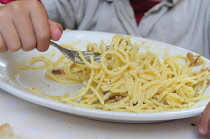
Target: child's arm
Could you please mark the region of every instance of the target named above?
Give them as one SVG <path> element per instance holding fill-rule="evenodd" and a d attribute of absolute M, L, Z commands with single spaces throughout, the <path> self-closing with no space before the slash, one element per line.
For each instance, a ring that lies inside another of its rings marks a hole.
<path fill-rule="evenodd" d="M 200 134 L 206 134 L 210 129 L 210 102 L 209 102 L 204 111 L 202 115 L 199 123 L 198 130 Z"/>
<path fill-rule="evenodd" d="M 41 3 L 36 0 L 20 0 L 18 1 L 14 1 L 5 5 L 5 6 L 0 7 L 0 52 L 5 52 L 8 50 L 12 51 L 16 51 L 20 49 L 22 49 L 26 51 L 29 51 L 35 48 L 40 51 L 46 51 L 48 48 L 50 43 L 50 39 L 57 40 L 61 37 L 62 32 L 62 28 L 60 24 L 54 22 L 48 19 L 48 17 L 44 7 Z"/>

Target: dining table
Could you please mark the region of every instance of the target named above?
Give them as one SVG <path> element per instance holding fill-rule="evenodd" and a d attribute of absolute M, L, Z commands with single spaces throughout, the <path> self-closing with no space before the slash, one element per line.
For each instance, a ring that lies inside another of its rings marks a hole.
<path fill-rule="evenodd" d="M 22 139 L 210 139 L 210 132 L 205 135 L 200 135 L 197 130 L 199 121 L 200 119 L 200 115 L 193 117 L 188 118 L 171 120 L 162 122 L 144 123 L 119 123 L 115 122 L 101 121 L 93 119 L 89 119 L 82 117 L 75 116 L 57 111 L 40 105 L 36 104 L 30 102 L 15 96 L 1 89 L 0 90 L 0 125 L 7 123 L 11 126 L 13 130 L 15 135 Z"/>

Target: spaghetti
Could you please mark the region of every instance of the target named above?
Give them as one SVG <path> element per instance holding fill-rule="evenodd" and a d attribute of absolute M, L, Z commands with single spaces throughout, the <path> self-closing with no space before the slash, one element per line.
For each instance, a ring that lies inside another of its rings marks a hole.
<path fill-rule="evenodd" d="M 70 61 L 62 54 L 55 63 L 43 57 L 36 57 L 31 60 L 31 64 L 38 61 L 44 62 L 45 64 L 39 67 L 28 65 L 22 65 L 21 69 L 27 70 L 32 69 L 47 69 L 46 73 L 46 77 L 57 82 L 68 84 L 81 82 L 85 85 L 80 90 L 75 96 L 71 97 L 67 94 L 64 96 L 50 96 L 42 95 L 61 102 L 94 109 L 98 109 L 111 111 L 130 112 L 135 112 L 139 113 L 146 112 L 158 112 L 176 110 L 193 106 L 198 101 L 205 98 L 210 97 L 209 95 L 202 95 L 209 84 L 209 74 L 210 76 L 209 68 L 205 68 L 205 62 L 201 56 L 188 53 L 186 56 L 178 55 L 162 57 L 156 54 L 150 52 L 140 53 L 138 51 L 140 46 L 136 44 L 132 44 L 129 36 L 115 35 L 108 50 L 106 52 L 106 46 L 103 41 L 100 45 L 94 44 L 89 44 L 87 49 L 101 54 L 101 58 L 99 63 L 95 62 L 92 57 L 91 63 L 87 61 L 80 51 L 80 56 L 85 65 L 76 64 Z M 192 66 L 204 64 L 201 70 L 196 72 L 192 71 Z M 180 60 L 184 61 L 184 64 L 180 62 Z"/>

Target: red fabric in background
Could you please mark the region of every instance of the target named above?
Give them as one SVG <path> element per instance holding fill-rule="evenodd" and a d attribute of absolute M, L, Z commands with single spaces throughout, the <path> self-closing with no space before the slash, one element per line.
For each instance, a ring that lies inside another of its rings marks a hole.
<path fill-rule="evenodd" d="M 157 1 L 143 0 L 130 0 L 130 3 L 134 11 L 137 24 L 139 24 L 145 13 L 154 6 L 159 3 L 161 3 Z"/>
<path fill-rule="evenodd" d="M 2 4 L 6 4 L 12 1 L 16 1 L 14 0 L 0 0 L 1 5 Z M 41 0 L 37 0 L 39 1 Z"/>

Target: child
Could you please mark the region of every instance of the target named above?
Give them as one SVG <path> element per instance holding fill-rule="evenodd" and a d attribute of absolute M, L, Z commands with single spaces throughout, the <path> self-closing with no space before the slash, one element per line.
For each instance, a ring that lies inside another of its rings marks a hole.
<path fill-rule="evenodd" d="M 210 44 L 210 0 L 166 0 L 162 1 L 154 0 L 102 0 L 98 1 L 94 0 L 42 0 L 42 4 L 36 0 L 19 0 L 7 4 L 0 8 L 0 52 L 13 51 L 17 51 L 21 49 L 25 51 L 29 51 L 35 48 L 40 51 L 45 51 L 48 49 L 51 39 L 55 41 L 59 40 L 62 34 L 62 27 L 71 29 L 101 31 L 134 35 L 161 41 L 179 46 L 204 56 L 210 58 L 209 48 Z M 203 114 L 202 114 L 199 126 L 199 132 L 202 134 L 206 134 L 210 128 L 210 104 L 208 104 Z M 10 0 L 0 0 L 4 4 Z"/>

